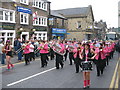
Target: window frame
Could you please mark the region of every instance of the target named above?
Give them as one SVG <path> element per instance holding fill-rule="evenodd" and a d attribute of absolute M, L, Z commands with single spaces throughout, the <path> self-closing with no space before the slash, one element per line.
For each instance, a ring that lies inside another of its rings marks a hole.
<path fill-rule="evenodd" d="M 33 7 L 46 11 L 47 11 L 47 3 L 43 1 L 35 0 L 33 0 L 32 8 Z M 36 4 L 37 1 L 37 6 Z M 34 5 L 34 3 L 35 3 L 35 4 Z"/>
<path fill-rule="evenodd" d="M 37 21 L 38 23 L 36 23 L 36 19 L 34 20 L 33 25 L 36 26 L 47 26 L 47 17 L 41 16 L 37 16 Z M 39 23 L 39 22 L 40 22 L 41 23 Z"/>
<path fill-rule="evenodd" d="M 20 0 L 20 3 L 25 5 L 29 5 L 29 0 L 24 0 Z M 24 2 L 26 1 L 26 3 Z"/>
<path fill-rule="evenodd" d="M 15 11 L 13 10 L 8 9 L 0 8 L 0 11 L 2 11 L 2 15 L 0 16 L 2 16 L 2 20 L 0 20 L 0 22 L 4 22 L 15 23 Z M 8 15 L 8 20 L 5 20 L 5 15 L 7 11 Z M 12 13 L 12 21 L 10 20 L 11 16 L 10 18 L 10 13 Z"/>
<path fill-rule="evenodd" d="M 20 24 L 30 25 L 29 24 L 29 14 L 20 12 Z M 27 18 L 27 22 L 25 24 L 25 18 L 24 20 L 25 15 Z M 23 15 L 23 22 L 21 22 L 21 15 Z"/>

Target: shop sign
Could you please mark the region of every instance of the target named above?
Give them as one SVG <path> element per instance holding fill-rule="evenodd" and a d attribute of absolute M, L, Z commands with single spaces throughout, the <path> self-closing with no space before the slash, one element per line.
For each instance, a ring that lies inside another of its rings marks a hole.
<path fill-rule="evenodd" d="M 2 25 L 0 25 L 0 29 L 5 30 L 14 30 L 15 29 L 15 25 L 14 24 L 2 23 Z"/>
<path fill-rule="evenodd" d="M 66 34 L 66 29 L 53 28 L 52 29 L 52 33 L 61 33 Z"/>
<path fill-rule="evenodd" d="M 31 14 L 32 14 L 32 10 L 28 8 L 17 6 L 17 11 L 20 12 Z"/>

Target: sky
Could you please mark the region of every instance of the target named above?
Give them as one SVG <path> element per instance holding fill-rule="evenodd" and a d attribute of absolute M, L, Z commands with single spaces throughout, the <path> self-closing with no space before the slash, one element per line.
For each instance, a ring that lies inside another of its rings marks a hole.
<path fill-rule="evenodd" d="M 108 28 L 113 27 L 118 27 L 118 3 L 120 0 L 49 0 L 51 3 L 51 9 L 54 10 L 69 8 L 82 7 L 87 7 L 88 5 L 92 5 L 93 12 L 95 20 L 95 21 L 99 21 L 102 20 L 106 22 L 108 27 Z"/>

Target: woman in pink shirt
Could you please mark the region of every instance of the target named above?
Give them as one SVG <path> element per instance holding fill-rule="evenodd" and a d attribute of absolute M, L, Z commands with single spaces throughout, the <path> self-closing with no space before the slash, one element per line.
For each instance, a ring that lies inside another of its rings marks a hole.
<path fill-rule="evenodd" d="M 95 55 L 96 64 L 97 72 L 97 76 L 101 76 L 99 75 L 103 74 L 104 69 L 106 65 L 106 59 L 105 61 L 106 57 L 107 56 L 105 56 L 107 52 L 105 48 L 103 48 L 103 44 L 100 44 L 100 45 L 99 49 L 98 46 L 95 50 L 96 56 Z"/>
<path fill-rule="evenodd" d="M 63 63 L 63 56 L 65 56 L 60 54 L 60 53 L 64 53 L 65 49 L 65 47 L 62 41 L 58 40 L 56 43 L 57 47 L 58 47 L 62 48 L 57 52 L 55 52 L 56 58 L 56 64 L 55 62 L 56 66 L 56 69 L 59 69 L 59 63 L 61 66 L 62 69 L 64 64 Z M 54 51 L 56 51 L 56 47 L 54 47 Z"/>
<path fill-rule="evenodd" d="M 46 41 L 41 41 L 41 43 L 39 47 L 38 48 L 40 51 L 41 61 L 41 65 L 42 69 L 43 67 L 47 66 L 47 60 L 48 48 L 48 44 L 44 42 Z"/>
<path fill-rule="evenodd" d="M 24 50 L 25 61 L 25 65 L 26 65 L 30 64 L 30 60 L 29 62 L 30 57 L 29 59 L 30 55 L 29 57 L 30 53 L 29 48 L 30 48 L 29 41 L 26 41 L 25 44 L 22 45 L 22 46 Z"/>

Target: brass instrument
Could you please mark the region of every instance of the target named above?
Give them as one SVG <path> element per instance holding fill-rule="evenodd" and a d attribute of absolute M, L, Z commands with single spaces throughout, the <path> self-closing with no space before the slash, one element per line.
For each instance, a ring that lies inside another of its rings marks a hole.
<path fill-rule="evenodd" d="M 36 53 L 40 51 L 38 48 L 43 49 L 46 43 L 43 45 L 38 47 L 34 52 Z"/>
<path fill-rule="evenodd" d="M 20 49 L 18 49 L 15 53 L 17 54 L 21 52 L 27 45 L 23 44 Z"/>
<path fill-rule="evenodd" d="M 68 45 L 69 50 L 71 53 L 74 49 L 74 46 L 70 45 Z"/>
<path fill-rule="evenodd" d="M 66 50 L 63 51 L 65 52 L 58 52 L 60 51 L 62 47 L 58 44 L 57 43 L 52 46 L 56 49 L 52 49 L 55 50 L 53 51 L 63 56 L 64 54 L 65 56 Z"/>

